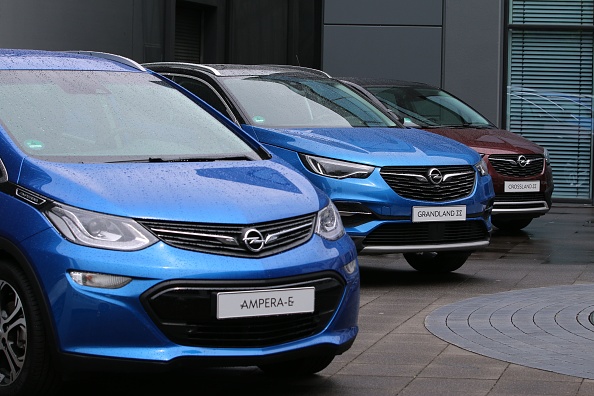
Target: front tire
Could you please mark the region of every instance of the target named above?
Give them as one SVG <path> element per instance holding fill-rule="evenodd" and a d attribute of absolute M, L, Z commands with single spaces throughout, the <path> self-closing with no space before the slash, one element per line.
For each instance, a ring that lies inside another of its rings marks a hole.
<path fill-rule="evenodd" d="M 259 366 L 260 369 L 266 373 L 276 376 L 293 377 L 302 377 L 312 375 L 317 373 L 328 367 L 335 357 L 334 355 L 321 355 L 319 356 L 299 359 L 271 364 L 263 365 Z"/>
<path fill-rule="evenodd" d="M 411 267 L 418 271 L 428 273 L 445 273 L 454 271 L 460 268 L 467 260 L 471 253 L 472 252 L 419 252 L 415 253 L 403 253 L 404 257 Z"/>
<path fill-rule="evenodd" d="M 59 376 L 53 365 L 39 305 L 35 298 L 32 287 L 24 273 L 14 263 L 1 259 L 0 264 L 0 394 L 8 396 L 25 395 L 51 395 L 55 393 L 61 381 Z"/>

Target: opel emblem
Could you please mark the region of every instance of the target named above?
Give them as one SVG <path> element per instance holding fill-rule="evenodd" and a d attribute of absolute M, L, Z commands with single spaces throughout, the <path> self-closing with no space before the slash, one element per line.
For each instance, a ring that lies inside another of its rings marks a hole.
<path fill-rule="evenodd" d="M 528 163 L 528 162 L 527 158 L 523 155 L 519 155 L 517 160 L 517 164 L 521 167 L 525 167 Z"/>
<path fill-rule="evenodd" d="M 443 179 L 443 177 L 439 169 L 435 168 L 430 168 L 427 174 L 429 180 L 432 184 L 436 185 L 440 184 Z"/>
<path fill-rule="evenodd" d="M 253 252 L 259 252 L 264 248 L 265 244 L 265 240 L 261 232 L 256 229 L 246 229 L 242 234 L 242 240 L 244 244 L 247 249 Z"/>

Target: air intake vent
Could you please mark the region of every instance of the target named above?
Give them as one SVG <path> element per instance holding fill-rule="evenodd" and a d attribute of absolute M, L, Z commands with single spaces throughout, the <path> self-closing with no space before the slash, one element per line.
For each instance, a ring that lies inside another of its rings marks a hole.
<path fill-rule="evenodd" d="M 455 243 L 475 242 L 489 239 L 489 233 L 483 221 L 455 221 L 453 222 L 419 223 L 408 224 L 404 223 L 399 223 L 385 224 L 377 228 L 364 239 L 363 244 L 366 247 L 390 245 L 395 246 L 400 245 L 404 246 L 411 245 L 429 245 Z"/>
<path fill-rule="evenodd" d="M 142 302 L 153 319 L 167 337 L 176 343 L 182 345 L 225 348 L 230 347 L 263 347 L 296 340 L 311 336 L 320 332 L 326 327 L 334 315 L 344 293 L 344 282 L 333 274 L 327 273 L 322 278 L 310 279 L 303 277 L 272 281 L 247 281 L 228 283 L 189 282 L 185 281 L 171 282 L 157 286 L 143 295 Z M 287 315 L 226 319 L 217 319 L 215 313 L 217 292 L 244 291 L 252 289 L 265 290 L 284 289 L 296 287 L 315 287 L 315 312 Z"/>

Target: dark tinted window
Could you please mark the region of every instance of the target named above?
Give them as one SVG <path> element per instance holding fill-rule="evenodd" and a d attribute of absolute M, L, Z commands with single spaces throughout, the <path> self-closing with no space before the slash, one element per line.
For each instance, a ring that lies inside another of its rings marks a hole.
<path fill-rule="evenodd" d="M 227 108 L 221 99 L 211 87 L 199 80 L 187 77 L 175 76 L 174 81 L 188 90 L 206 102 L 220 112 L 228 116 Z"/>
<path fill-rule="evenodd" d="M 405 124 L 424 127 L 437 126 L 449 126 L 453 127 L 462 126 L 489 126 L 490 122 L 467 105 L 446 92 L 435 88 L 386 86 L 388 87 L 368 87 L 367 89 L 371 92 L 390 109 L 405 119 Z"/>

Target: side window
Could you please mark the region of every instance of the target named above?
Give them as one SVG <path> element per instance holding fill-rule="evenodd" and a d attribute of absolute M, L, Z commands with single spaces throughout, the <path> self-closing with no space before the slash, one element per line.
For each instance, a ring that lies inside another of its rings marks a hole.
<path fill-rule="evenodd" d="M 228 117 L 231 117 L 224 103 L 221 99 L 211 87 L 201 81 L 190 78 L 175 76 L 174 81 L 194 94 L 199 97 L 220 112 Z"/>

